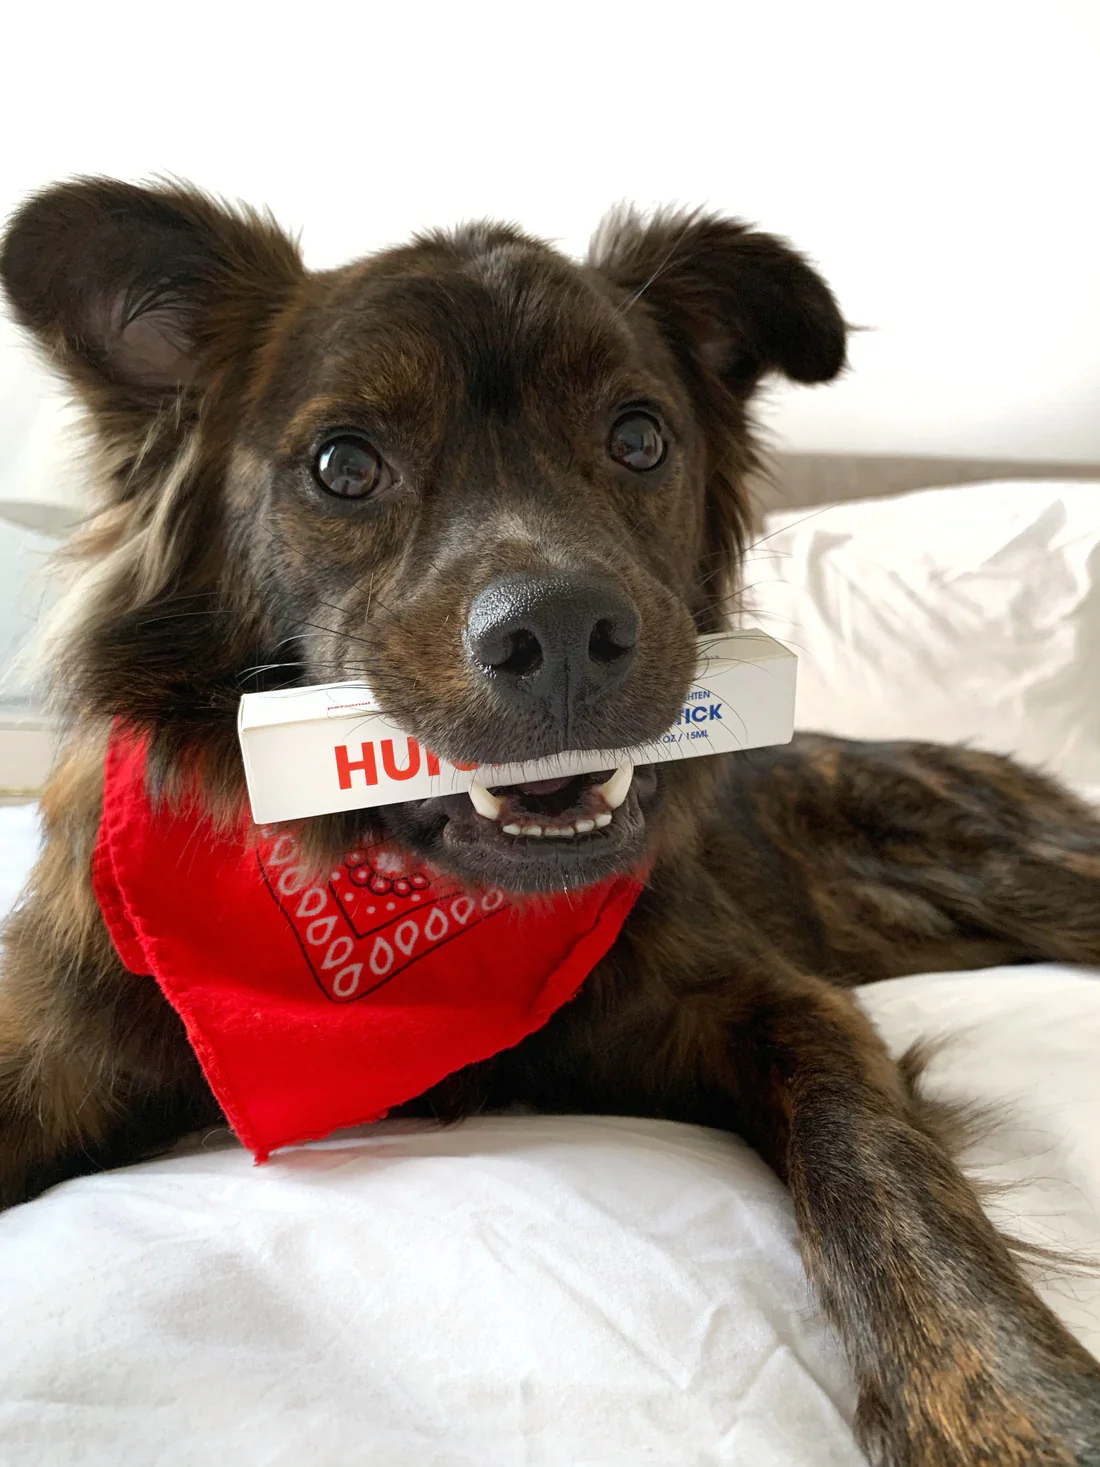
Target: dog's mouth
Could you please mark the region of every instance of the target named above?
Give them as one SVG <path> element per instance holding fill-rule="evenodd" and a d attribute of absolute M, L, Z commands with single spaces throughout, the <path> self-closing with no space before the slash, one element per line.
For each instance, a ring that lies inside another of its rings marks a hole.
<path fill-rule="evenodd" d="M 392 807 L 389 819 L 396 835 L 462 876 L 520 892 L 586 885 L 641 863 L 646 847 L 646 810 L 657 791 L 658 777 L 655 767 L 624 765 L 589 774 L 492 787 L 474 782 L 468 794 L 445 795 Z"/>
<path fill-rule="evenodd" d="M 569 777 L 553 778 L 511 786 L 489 788 L 475 780 L 470 787 L 469 800 L 477 815 L 495 824 L 505 836 L 520 840 L 558 839 L 574 842 L 609 827 L 627 800 L 633 783 L 634 766 L 626 761 L 613 771 Z"/>

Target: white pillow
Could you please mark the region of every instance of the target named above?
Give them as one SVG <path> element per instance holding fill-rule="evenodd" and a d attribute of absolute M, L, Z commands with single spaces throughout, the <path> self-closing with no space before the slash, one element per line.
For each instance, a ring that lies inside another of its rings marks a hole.
<path fill-rule="evenodd" d="M 870 739 L 914 738 L 961 743 L 1012 754 L 1088 792 L 1100 787 L 1100 482 L 999 482 L 917 491 L 906 495 L 772 515 L 748 560 L 745 620 L 790 643 L 799 656 L 796 727 Z"/>
<path fill-rule="evenodd" d="M 4 309 L 0 308 L 0 518 L 43 534 L 62 535 L 87 511 L 86 478 L 79 431 L 80 415 L 72 401 Z"/>

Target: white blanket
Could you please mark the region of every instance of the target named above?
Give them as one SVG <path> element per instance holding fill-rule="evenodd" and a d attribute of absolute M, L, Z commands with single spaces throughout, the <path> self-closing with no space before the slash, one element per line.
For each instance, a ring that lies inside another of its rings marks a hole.
<path fill-rule="evenodd" d="M 855 1467 L 862 1459 L 851 1438 L 852 1388 L 838 1343 L 814 1307 L 798 1260 L 789 1200 L 768 1170 L 740 1142 L 702 1128 L 630 1120 L 507 1117 L 478 1119 L 441 1133 L 391 1123 L 292 1151 L 259 1168 L 222 1134 L 182 1156 L 67 1184 L 0 1218 L 0 1462 L 5 1467 L 365 1467 Z M 939 1089 L 1004 1105 L 1004 1121 L 972 1160 L 989 1176 L 1019 1184 L 997 1212 L 1026 1238 L 1100 1253 L 1100 976 L 1051 965 L 894 980 L 860 994 L 895 1050 L 926 1033 L 954 1035 L 932 1070 Z M 1044 1275 L 1041 1290 L 1088 1346 L 1100 1353 L 1100 1281 Z M 12 889 L 29 859 L 33 830 L 26 811 L 0 810 L 0 882 Z"/>

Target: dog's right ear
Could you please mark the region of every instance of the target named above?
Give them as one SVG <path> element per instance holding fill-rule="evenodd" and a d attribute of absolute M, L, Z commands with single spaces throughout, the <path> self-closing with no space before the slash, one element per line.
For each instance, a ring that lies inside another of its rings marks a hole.
<path fill-rule="evenodd" d="M 187 186 L 146 188 L 106 179 L 79 179 L 51 187 L 26 201 L 11 220 L 0 247 L 0 279 L 16 319 L 33 333 L 55 366 L 98 407 L 156 411 L 166 398 L 190 387 L 201 389 L 256 344 L 265 323 L 304 275 L 297 247 L 269 218 L 223 205 Z"/>

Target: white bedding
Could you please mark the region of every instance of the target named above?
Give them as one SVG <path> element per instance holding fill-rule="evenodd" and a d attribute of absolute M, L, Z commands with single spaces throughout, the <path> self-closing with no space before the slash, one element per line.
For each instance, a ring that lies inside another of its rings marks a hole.
<path fill-rule="evenodd" d="M 1003 481 L 915 491 L 905 495 L 772 515 L 748 561 L 746 616 L 799 652 L 796 726 L 860 739 L 924 738 L 991 749 L 1047 769 L 1079 790 L 1100 788 L 1100 711 L 1095 672 L 1100 651 L 1100 482 Z"/>
<path fill-rule="evenodd" d="M 0 1219 L 0 1462 L 6 1467 L 364 1467 L 854 1467 L 862 1460 L 850 1437 L 851 1387 L 837 1342 L 814 1308 L 799 1264 L 789 1203 L 774 1177 L 741 1143 L 701 1128 L 628 1120 L 511 1117 L 478 1119 L 441 1134 L 390 1123 L 287 1153 L 260 1169 L 222 1134 L 186 1155 L 67 1184 Z M 1022 1236 L 1100 1253 L 1100 975 L 1044 966 L 896 980 L 864 991 L 862 999 L 896 1050 L 925 1032 L 957 1036 L 933 1067 L 938 1087 L 1008 1106 L 1003 1125 L 973 1160 L 997 1180 L 1021 1183 L 998 1210 Z M 1044 1277 L 1041 1289 L 1088 1346 L 1100 1352 L 1100 1280 Z M 0 809 L 0 882 L 11 892 L 29 859 L 34 830 L 28 810 Z"/>

